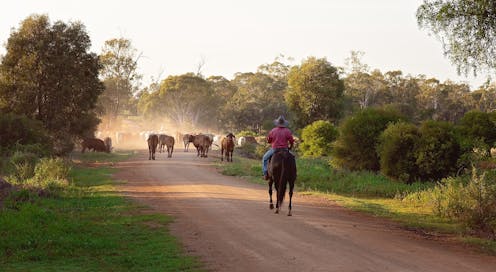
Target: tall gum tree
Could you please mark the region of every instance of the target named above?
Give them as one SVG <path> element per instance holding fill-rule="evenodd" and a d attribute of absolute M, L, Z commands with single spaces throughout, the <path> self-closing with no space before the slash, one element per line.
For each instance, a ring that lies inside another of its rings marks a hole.
<path fill-rule="evenodd" d="M 139 82 L 142 77 L 137 71 L 138 65 L 138 61 L 141 56 L 133 46 L 129 39 L 121 38 L 115 38 L 106 41 L 103 47 L 100 59 L 103 66 L 102 75 L 105 85 L 105 90 L 100 98 L 100 106 L 103 109 L 107 127 L 111 128 L 118 116 L 127 113 L 131 110 L 133 95 L 139 87 Z"/>
<path fill-rule="evenodd" d="M 466 73 L 473 71 L 475 75 L 477 71 L 489 71 L 494 72 L 496 67 L 496 1 L 492 0 L 424 0 L 423 4 L 418 7 L 416 15 L 418 22 L 420 28 L 424 28 L 441 40 L 445 54 L 458 69 L 459 73 Z"/>
<path fill-rule="evenodd" d="M 13 29 L 6 45 L 6 53 L 1 62 L 0 69 L 1 78 L 0 89 L 0 100 L 5 107 L 4 111 L 25 115 L 30 118 L 40 120 L 49 133 L 56 135 L 56 139 L 87 135 L 92 133 L 99 121 L 94 111 L 98 97 L 102 92 L 104 87 L 98 77 L 101 66 L 97 55 L 89 51 L 91 42 L 84 25 L 79 21 L 67 23 L 58 20 L 52 24 L 47 15 L 32 15 L 22 21 L 17 29 Z"/>
<path fill-rule="evenodd" d="M 341 114 L 343 101 L 344 83 L 340 78 L 337 68 L 324 58 L 318 59 L 314 57 L 310 57 L 297 66 L 293 66 L 288 75 L 288 86 L 285 95 L 285 100 L 290 110 L 293 114 L 298 127 L 303 127 L 317 120 L 324 120 L 335 121 Z"/>

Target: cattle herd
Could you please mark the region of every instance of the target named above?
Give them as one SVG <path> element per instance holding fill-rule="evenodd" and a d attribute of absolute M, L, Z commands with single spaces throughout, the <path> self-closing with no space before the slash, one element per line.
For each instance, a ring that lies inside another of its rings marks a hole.
<path fill-rule="evenodd" d="M 234 134 L 230 133 L 224 136 L 209 134 L 185 134 L 177 133 L 175 137 L 164 134 L 156 133 L 146 133 L 145 135 L 147 144 L 148 144 L 149 160 L 155 160 L 155 155 L 157 151 L 160 153 L 167 151 L 167 158 L 172 158 L 176 141 L 182 141 L 184 145 L 184 152 L 188 152 L 191 142 L 197 151 L 197 157 L 203 158 L 207 158 L 209 150 L 214 146 L 219 147 L 221 154 L 221 161 L 224 161 L 224 156 L 226 161 L 231 162 L 234 149 L 236 145 L 242 146 L 248 143 L 257 144 L 255 137 L 247 136 L 239 137 L 237 142 Z M 112 151 L 112 141 L 110 137 L 105 137 L 104 140 L 97 138 L 84 138 L 81 143 L 82 150 L 80 151 L 83 153 L 87 150 L 108 153 Z M 121 143 L 125 140 L 121 137 L 126 134 L 116 133 L 117 141 Z"/>

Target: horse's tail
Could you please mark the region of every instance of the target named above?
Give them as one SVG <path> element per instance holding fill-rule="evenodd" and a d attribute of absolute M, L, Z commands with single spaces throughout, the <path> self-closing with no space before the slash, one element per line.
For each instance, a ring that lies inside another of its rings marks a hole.
<path fill-rule="evenodd" d="M 280 202 L 279 205 L 280 208 L 284 200 L 284 198 L 286 194 L 287 180 L 288 178 L 286 173 L 286 169 L 287 165 L 286 158 L 287 157 L 283 156 L 282 164 L 281 168 L 281 172 L 278 189 L 277 192 L 279 195 Z"/>

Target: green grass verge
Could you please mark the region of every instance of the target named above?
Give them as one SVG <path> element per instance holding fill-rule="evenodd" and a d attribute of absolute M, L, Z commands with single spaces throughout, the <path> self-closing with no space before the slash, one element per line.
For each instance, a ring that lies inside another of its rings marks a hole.
<path fill-rule="evenodd" d="M 411 201 L 404 201 L 403 196 L 431 188 L 435 185 L 431 183 L 416 183 L 409 185 L 393 181 L 381 175 L 368 172 L 361 172 L 339 171 L 331 168 L 325 159 L 317 159 L 297 158 L 298 176 L 296 184 L 299 194 L 310 194 L 330 199 L 345 207 L 387 218 L 400 223 L 407 228 L 433 233 L 456 235 L 461 241 L 491 254 L 496 254 L 496 241 L 465 236 L 466 228 L 460 223 L 435 215 L 431 208 Z M 225 175 L 244 177 L 251 181 L 262 184 L 267 184 L 261 179 L 261 161 L 242 158 L 235 158 L 233 163 L 223 163 L 218 166 L 221 172 Z"/>
<path fill-rule="evenodd" d="M 131 157 L 136 154 L 134 151 L 128 150 L 120 150 L 111 153 L 97 152 L 89 152 L 81 153 L 78 151 L 76 151 L 71 154 L 71 158 L 75 161 L 79 161 L 84 163 L 88 163 L 111 162 L 116 162 L 125 160 Z"/>
<path fill-rule="evenodd" d="M 0 211 L 0 263 L 1 271 L 202 271 L 202 266 L 196 258 L 185 255 L 176 239 L 169 234 L 167 226 L 172 219 L 166 215 L 150 214 L 147 210 L 116 194 L 114 188 L 115 182 L 111 178 L 112 169 L 106 167 L 90 168 L 75 166 L 71 171 L 72 185 L 61 193 L 59 197 L 47 198 L 34 197 L 28 202 L 15 201 L 15 197 L 8 200 Z M 117 161 L 125 158 L 118 154 L 106 154 L 105 160 L 101 160 L 100 154 L 94 154 L 97 158 L 87 155 L 89 161 Z"/>

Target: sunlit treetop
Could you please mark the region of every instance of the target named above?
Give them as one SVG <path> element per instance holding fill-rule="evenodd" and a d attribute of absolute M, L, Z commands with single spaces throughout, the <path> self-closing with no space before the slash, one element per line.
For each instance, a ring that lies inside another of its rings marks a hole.
<path fill-rule="evenodd" d="M 472 71 L 475 74 L 482 71 L 493 72 L 496 70 L 496 1 L 492 0 L 424 0 L 424 3 L 417 10 L 417 19 L 420 28 L 426 29 L 440 39 L 443 45 L 444 53 L 457 68 L 459 73 L 467 74 Z"/>

